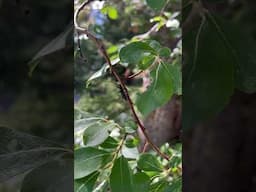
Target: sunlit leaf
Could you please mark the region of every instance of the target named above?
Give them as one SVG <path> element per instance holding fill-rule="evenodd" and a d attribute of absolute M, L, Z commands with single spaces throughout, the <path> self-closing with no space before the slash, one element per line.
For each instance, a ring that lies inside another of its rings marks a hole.
<path fill-rule="evenodd" d="M 83 139 L 84 145 L 89 146 L 96 146 L 102 143 L 107 139 L 109 135 L 108 131 L 104 125 L 106 124 L 98 122 L 94 124 L 93 124 L 87 128 L 85 130 L 83 134 Z"/>
<path fill-rule="evenodd" d="M 87 176 L 100 168 L 101 168 L 106 160 L 110 155 L 108 152 L 91 147 L 83 147 L 85 148 L 80 148 L 76 150 L 75 151 L 74 171 L 74 175 L 75 179 L 83 178 L 83 177 Z"/>
<path fill-rule="evenodd" d="M 138 166 L 141 170 L 148 171 L 154 171 L 159 172 L 163 171 L 163 167 L 159 161 L 157 160 L 156 156 L 153 155 L 148 153 L 143 153 L 145 154 L 141 154 L 138 161 Z"/>

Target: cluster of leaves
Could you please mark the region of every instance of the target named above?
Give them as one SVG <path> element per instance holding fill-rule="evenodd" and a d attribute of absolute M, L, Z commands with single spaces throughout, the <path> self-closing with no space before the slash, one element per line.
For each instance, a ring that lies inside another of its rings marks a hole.
<path fill-rule="evenodd" d="M 167 144 L 160 148 L 161 152 L 167 155 L 170 159 L 166 160 L 157 153 L 152 151 L 146 152 L 139 151 L 143 144 L 139 137 L 136 122 L 126 120 L 118 123 L 112 119 L 116 119 L 114 114 L 105 107 L 112 106 L 111 99 L 116 98 L 114 102 L 117 102 L 128 106 L 126 102 L 115 95 L 117 93 L 111 89 L 111 93 L 104 93 L 101 97 L 100 95 L 95 96 L 95 87 L 94 86 L 106 85 L 106 76 L 109 76 L 110 68 L 109 64 L 105 62 L 100 69 L 91 74 L 87 81 L 87 86 L 86 90 L 94 90 L 88 94 L 94 95 L 91 99 L 87 94 L 85 102 L 79 101 L 75 109 L 75 173 L 74 177 L 75 181 L 75 191 L 93 191 L 130 192 L 147 191 L 151 192 L 156 191 L 163 192 L 172 191 L 181 192 L 181 143 L 171 146 Z M 119 67 L 131 70 L 134 74 L 142 72 L 149 75 L 150 85 L 142 94 L 136 89 L 128 87 L 129 92 L 136 111 L 140 112 L 140 116 L 146 117 L 149 113 L 168 102 L 173 94 L 181 95 L 181 48 L 179 24 L 179 12 L 171 11 L 172 9 L 164 11 L 166 7 L 170 8 L 170 2 L 166 0 L 157 1 L 155 0 L 148 0 L 140 3 L 131 1 L 119 2 L 106 2 L 99 11 L 85 9 L 89 15 L 98 12 L 88 23 L 88 28 L 96 37 L 102 40 L 106 46 L 107 56 L 110 58 L 113 69 L 118 71 Z M 137 7 L 142 11 L 147 8 L 151 14 L 145 19 L 140 18 L 135 22 L 130 18 L 133 25 L 131 30 L 133 33 L 126 34 L 125 28 L 128 23 L 121 23 L 130 20 L 122 19 L 125 14 L 131 15 L 136 12 Z M 87 39 L 81 34 L 76 39 L 84 39 L 77 43 L 77 54 L 89 55 L 81 49 L 88 49 Z M 177 40 L 171 46 L 158 36 L 157 32 L 162 29 L 167 31 L 167 39 L 173 38 Z M 151 22 L 154 24 L 148 32 L 143 33 L 145 29 L 136 28 L 140 22 L 149 24 Z M 117 25 L 117 31 L 123 30 L 122 34 L 115 35 L 116 31 L 107 32 Z M 91 102 L 97 101 L 96 98 L 102 100 L 91 107 L 89 106 Z M 127 7 L 121 15 L 118 4 L 122 4 L 121 8 Z M 105 102 L 109 101 L 107 105 L 101 107 L 98 103 Z M 83 23 L 84 16 L 82 12 L 79 23 Z M 87 63 L 91 65 L 96 62 L 99 62 L 95 60 Z M 94 19 L 94 26 L 89 22 Z M 99 83 L 103 78 L 105 82 Z M 88 109 L 93 112 L 88 114 Z M 99 21 L 104 21 L 104 25 Z M 153 33 L 156 38 L 152 38 Z M 169 46 L 166 47 L 163 42 Z M 118 72 L 121 78 L 123 76 Z M 123 25 L 121 29 L 119 25 Z"/>
<path fill-rule="evenodd" d="M 159 157 L 154 153 L 139 153 L 138 148 L 139 141 L 136 135 L 136 127 L 129 123 L 124 127 L 123 127 L 111 120 L 108 120 L 76 109 L 75 114 L 76 119 L 75 124 L 75 136 L 76 140 L 75 159 L 75 191 L 105 191 L 120 192 L 157 191 L 161 192 L 174 191 L 181 191 L 181 146 L 177 145 L 170 148 L 167 144 L 160 149 L 171 157 L 169 162 Z"/>
<path fill-rule="evenodd" d="M 167 103 L 170 99 L 173 94 L 181 94 L 181 76 L 180 61 L 176 61 L 180 58 L 178 57 L 174 59 L 178 59 L 169 63 L 165 61 L 165 58 L 170 58 L 171 52 L 169 48 L 160 46 L 160 43 L 154 40 L 143 41 L 137 41 L 130 43 L 121 49 L 119 55 L 121 62 L 131 64 L 135 63 L 140 70 L 150 70 L 151 83 L 150 87 L 148 87 L 146 92 L 139 94 L 136 101 L 136 105 L 139 111 L 145 116 L 157 108 Z"/>

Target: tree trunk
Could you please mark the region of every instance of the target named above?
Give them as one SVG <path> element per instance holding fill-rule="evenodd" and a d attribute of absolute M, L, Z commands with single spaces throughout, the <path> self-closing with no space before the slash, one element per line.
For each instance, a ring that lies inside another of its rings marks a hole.
<path fill-rule="evenodd" d="M 173 139 L 177 138 L 180 134 L 181 126 L 181 102 L 179 97 L 177 96 L 173 96 L 171 100 L 165 105 L 157 109 L 148 115 L 144 121 L 144 124 L 150 137 L 157 146 L 161 146 L 163 144 L 167 142 L 169 142 Z"/>
<path fill-rule="evenodd" d="M 229 105 L 213 120 L 198 126 L 190 133 L 186 132 L 183 137 L 183 191 L 186 192 L 256 192 L 256 115 L 256 94 L 250 95 L 238 92 L 232 97 Z"/>

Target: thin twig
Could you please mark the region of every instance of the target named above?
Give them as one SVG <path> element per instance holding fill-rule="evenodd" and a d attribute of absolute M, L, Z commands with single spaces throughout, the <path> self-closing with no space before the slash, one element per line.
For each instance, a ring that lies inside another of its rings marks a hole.
<path fill-rule="evenodd" d="M 146 131 L 146 129 L 139 118 L 135 110 L 133 103 L 131 99 L 127 88 L 123 81 L 115 70 L 111 63 L 111 61 L 101 40 L 96 37 L 86 29 L 78 25 L 77 20 L 79 13 L 83 8 L 91 2 L 94 0 L 87 0 L 89 1 L 83 3 L 77 10 L 75 13 L 74 20 L 75 28 L 82 33 L 86 34 L 87 35 L 89 39 L 93 40 L 102 54 L 104 58 L 109 66 L 111 72 L 115 78 L 120 84 L 120 86 L 124 93 L 131 111 L 134 119 L 137 124 L 141 130 L 149 145 L 161 156 L 165 159 L 168 160 L 170 159 L 167 155 L 161 152 L 160 150 L 153 142 L 150 138 Z"/>
<path fill-rule="evenodd" d="M 149 142 L 145 141 L 142 151 L 142 153 L 145 153 L 147 149 L 148 145 L 148 143 Z"/>
<path fill-rule="evenodd" d="M 132 79 L 138 76 L 144 72 L 143 70 L 140 71 L 134 74 L 127 77 L 127 79 Z"/>

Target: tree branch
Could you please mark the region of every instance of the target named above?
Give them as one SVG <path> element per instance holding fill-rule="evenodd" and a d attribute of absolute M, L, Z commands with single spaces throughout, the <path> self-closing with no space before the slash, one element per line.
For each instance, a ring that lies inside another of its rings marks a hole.
<path fill-rule="evenodd" d="M 90 39 L 95 42 L 99 50 L 102 54 L 104 58 L 109 66 L 110 70 L 112 74 L 119 83 L 121 88 L 127 99 L 128 104 L 134 119 L 137 124 L 142 132 L 148 143 L 160 156 L 167 160 L 171 159 L 165 154 L 160 151 L 160 150 L 153 142 L 150 138 L 146 131 L 146 129 L 139 118 L 135 110 L 134 105 L 131 99 L 127 88 L 123 81 L 115 70 L 111 63 L 111 61 L 107 53 L 103 43 L 101 40 L 96 37 L 90 32 L 86 28 L 80 27 L 77 21 L 79 14 L 80 11 L 87 5 L 94 0 L 89 0 L 80 5 L 80 6 L 75 13 L 74 18 L 75 29 L 82 33 L 87 35 L 89 39 Z"/>

